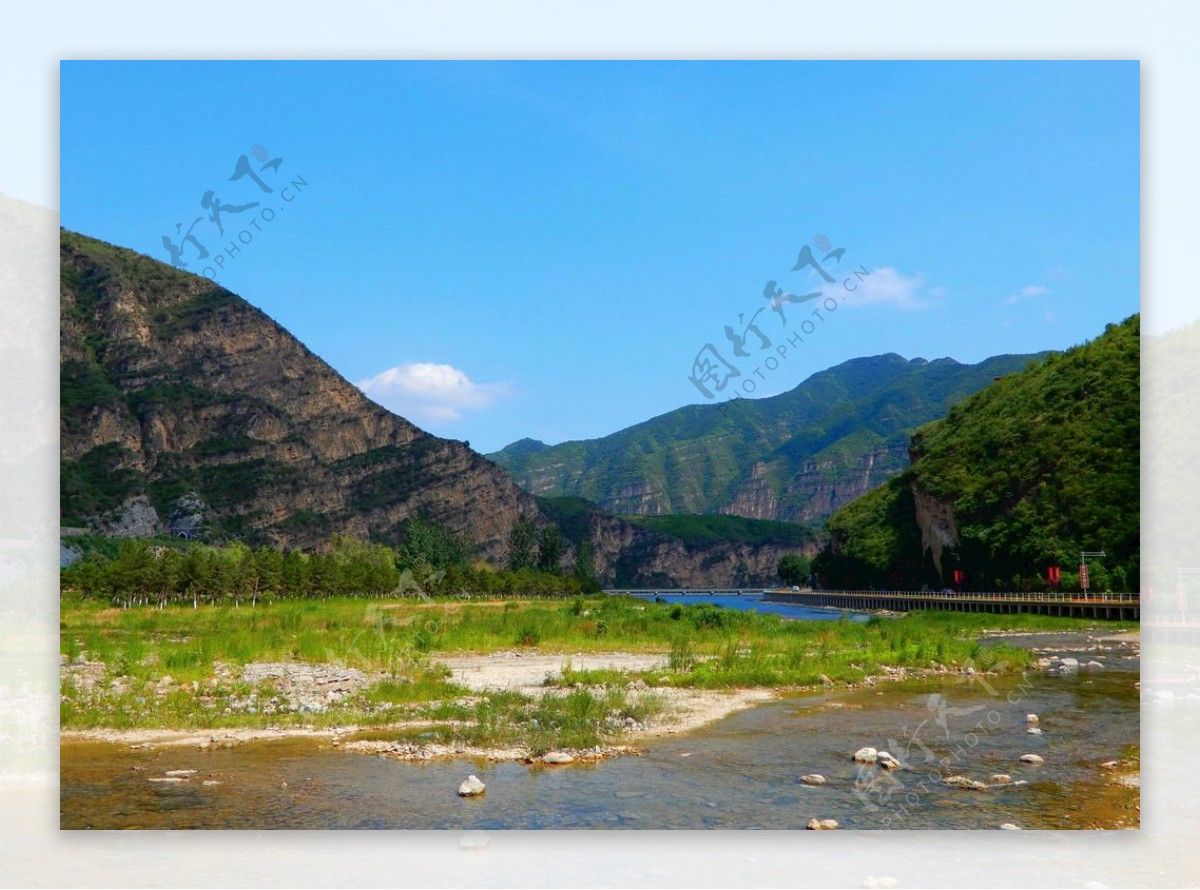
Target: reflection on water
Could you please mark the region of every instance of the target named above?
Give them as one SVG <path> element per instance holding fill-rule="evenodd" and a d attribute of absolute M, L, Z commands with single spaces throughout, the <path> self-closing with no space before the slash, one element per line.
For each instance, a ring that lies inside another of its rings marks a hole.
<path fill-rule="evenodd" d="M 1100 762 L 1116 758 L 1138 738 L 1138 702 L 1136 662 L 1113 660 L 1109 670 L 966 681 L 928 680 L 882 684 L 880 689 L 783 699 L 730 717 L 703 730 L 649 742 L 644 755 L 558 768 L 460 760 L 414 764 L 337 751 L 314 740 L 271 741 L 222 750 L 164 749 L 148 751 L 97 743 L 69 743 L 62 747 L 61 822 L 63 828 L 444 828 L 467 829 L 581 828 L 803 828 L 810 817 L 836 818 L 843 828 L 995 828 L 1008 821 L 1026 828 L 1079 828 L 1087 824 L 1086 800 L 1078 799 L 1080 784 L 1101 781 Z M 985 780 L 990 773 L 1007 773 L 1028 783 L 1011 789 L 975 792 L 950 789 L 929 780 L 931 770 Z M 876 768 L 860 772 L 848 755 L 863 745 L 890 749 L 913 767 L 890 775 Z M 479 775 L 489 786 L 483 798 L 461 799 L 454 792 L 469 772 Z M 198 774 L 179 784 L 147 781 L 174 769 L 197 769 Z M 824 788 L 800 785 L 799 775 L 820 772 L 829 782 Z M 1042 735 L 1026 733 L 1026 713 L 1038 713 Z M 1046 764 L 1035 767 L 1018 762 L 1022 753 L 1040 753 Z"/>

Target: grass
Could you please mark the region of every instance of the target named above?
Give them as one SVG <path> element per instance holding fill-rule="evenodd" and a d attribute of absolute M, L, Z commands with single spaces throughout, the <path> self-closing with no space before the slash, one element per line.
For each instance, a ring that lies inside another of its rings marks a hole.
<path fill-rule="evenodd" d="M 410 600 L 383 603 L 349 599 L 287 601 L 264 605 L 117 609 L 63 601 L 61 613 L 61 651 L 69 662 L 97 661 L 91 686 L 80 679 L 81 668 L 67 668 L 62 685 L 61 725 L 68 729 L 382 725 L 406 721 L 436 721 L 420 730 L 423 738 L 491 746 L 590 747 L 620 736 L 611 718 L 641 720 L 658 705 L 652 691 L 630 689 L 630 684 L 712 689 L 808 686 L 827 678 L 851 684 L 891 666 L 1019 670 L 1032 662 L 1033 653 L 999 641 L 979 642 L 983 630 L 1125 630 L 1136 624 L 1018 615 L 925 612 L 867 621 L 785 621 L 778 616 L 721 609 L 710 604 L 679 606 L 620 597 L 597 596 L 570 600 L 423 603 Z M 566 669 L 547 694 L 533 699 L 511 691 L 475 695 L 454 683 L 432 653 L 483 653 L 536 646 L 540 652 L 649 651 L 663 656 L 665 668 L 638 672 Z M 297 662 L 357 668 L 372 677 L 371 683 L 321 712 L 296 710 L 268 682 L 253 686 L 231 680 L 249 662 Z"/>

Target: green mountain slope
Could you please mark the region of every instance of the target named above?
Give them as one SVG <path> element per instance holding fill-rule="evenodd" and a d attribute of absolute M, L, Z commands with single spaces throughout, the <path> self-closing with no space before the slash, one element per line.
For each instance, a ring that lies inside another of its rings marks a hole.
<path fill-rule="evenodd" d="M 525 438 L 488 457 L 507 469 L 520 486 L 539 496 L 573 495 L 589 499 L 612 513 L 639 515 L 725 513 L 748 518 L 813 523 L 895 475 L 907 465 L 907 437 L 920 425 L 941 416 L 953 405 L 1002 376 L 1023 368 L 1034 356 L 1002 355 L 968 366 L 947 358 L 929 361 L 892 354 L 852 360 L 812 376 L 790 392 L 770 398 L 684 407 L 600 439 L 549 445 Z"/>
<path fill-rule="evenodd" d="M 1136 589 L 1140 566 L 1139 464 L 1140 456 L 1139 382 L 1140 318 L 1136 314 L 1087 344 L 1048 357 L 1022 373 L 1009 376 L 950 410 L 946 417 L 915 432 L 911 444 L 912 464 L 906 471 L 832 516 L 828 524 L 832 540 L 815 565 L 826 586 L 949 586 L 955 569 L 965 572 L 965 587 L 977 589 L 1044 587 L 1048 565 L 1061 565 L 1063 587 L 1077 586 L 1076 566 L 1081 551 L 1104 551 L 1107 557 L 1093 561 L 1092 589 Z"/>

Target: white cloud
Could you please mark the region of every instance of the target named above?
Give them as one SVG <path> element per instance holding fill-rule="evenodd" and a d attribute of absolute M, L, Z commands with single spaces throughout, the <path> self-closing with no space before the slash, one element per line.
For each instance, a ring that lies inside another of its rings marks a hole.
<path fill-rule="evenodd" d="M 934 305 L 924 297 L 941 298 L 945 292 L 944 288 L 935 288 L 923 295 L 921 291 L 925 283 L 925 275 L 906 276 L 891 267 L 880 267 L 860 279 L 852 275 L 848 280 L 851 285 L 856 285 L 856 289 L 845 294 L 845 306 L 890 304 L 905 309 L 921 309 Z"/>
<path fill-rule="evenodd" d="M 1044 295 L 1048 292 L 1048 288 L 1040 285 L 1027 285 L 1022 287 L 1015 293 L 1010 295 L 1005 302 L 1010 305 L 1028 299 Z"/>
<path fill-rule="evenodd" d="M 370 399 L 406 418 L 421 423 L 448 423 L 459 419 L 464 411 L 483 409 L 510 394 L 510 387 L 504 383 L 476 383 L 464 372 L 448 364 L 409 362 L 385 370 L 356 384 Z"/>

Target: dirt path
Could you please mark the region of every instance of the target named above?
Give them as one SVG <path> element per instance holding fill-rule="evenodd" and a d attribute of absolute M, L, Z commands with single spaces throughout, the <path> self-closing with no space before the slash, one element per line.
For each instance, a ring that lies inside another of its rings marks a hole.
<path fill-rule="evenodd" d="M 623 671 L 647 671 L 660 668 L 666 671 L 667 661 L 664 654 L 596 653 L 567 655 L 529 654 L 511 651 L 503 651 L 486 655 L 452 656 L 435 656 L 434 660 L 447 666 L 452 671 L 452 680 L 475 691 L 518 690 L 532 695 L 544 691 L 546 679 L 558 679 L 567 665 L 578 670 L 613 669 Z"/>

